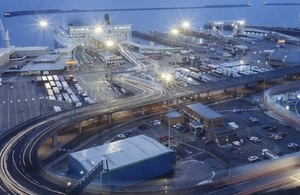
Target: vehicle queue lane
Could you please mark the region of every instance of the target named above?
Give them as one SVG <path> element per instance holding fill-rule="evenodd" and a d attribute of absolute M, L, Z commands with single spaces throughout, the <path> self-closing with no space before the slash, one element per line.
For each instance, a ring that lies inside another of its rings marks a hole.
<path fill-rule="evenodd" d="M 14 79 L 16 80 L 6 81 L 7 83 L 3 85 L 0 89 L 0 100 L 1 100 L 0 104 L 1 114 L 0 129 L 2 132 L 7 130 L 20 123 L 39 115 L 39 102 L 38 93 L 42 90 L 38 88 L 35 83 L 31 83 L 29 79 L 18 79 L 20 80 Z"/>

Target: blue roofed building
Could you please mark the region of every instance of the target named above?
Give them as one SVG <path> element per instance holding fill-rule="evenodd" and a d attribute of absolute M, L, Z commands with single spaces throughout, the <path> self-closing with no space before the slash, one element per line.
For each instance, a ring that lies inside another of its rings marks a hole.
<path fill-rule="evenodd" d="M 153 178 L 163 175 L 173 170 L 176 158 L 174 151 L 158 142 L 158 141 L 150 137 L 143 135 L 139 135 L 137 136 L 131 137 L 95 147 L 75 152 L 69 154 L 68 159 L 69 173 L 75 176 L 80 176 L 89 172 L 99 163 L 104 159 L 108 163 L 104 167 L 108 166 L 108 172 L 107 170 L 102 173 L 102 185 L 111 187 L 112 188 L 122 188 Z"/>

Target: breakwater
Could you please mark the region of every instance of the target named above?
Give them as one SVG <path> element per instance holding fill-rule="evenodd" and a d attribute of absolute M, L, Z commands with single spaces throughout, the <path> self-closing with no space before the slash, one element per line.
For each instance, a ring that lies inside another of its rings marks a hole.
<path fill-rule="evenodd" d="M 10 17 L 27 15 L 46 14 L 65 13 L 69 13 L 90 12 L 105 12 L 126 11 L 142 11 L 163 10 L 169 10 L 198 9 L 222 8 L 228 8 L 247 7 L 251 7 L 251 4 L 223 4 L 219 5 L 209 5 L 199 6 L 181 7 L 163 7 L 143 8 L 121 8 L 93 9 L 86 10 L 78 9 L 74 9 L 68 10 L 56 9 L 38 10 L 34 10 L 14 11 L 6 12 L 4 13 L 4 17 Z"/>

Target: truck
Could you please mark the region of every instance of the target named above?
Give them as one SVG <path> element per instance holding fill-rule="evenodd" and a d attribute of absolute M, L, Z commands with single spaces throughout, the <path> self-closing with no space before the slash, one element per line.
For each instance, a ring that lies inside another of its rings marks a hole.
<path fill-rule="evenodd" d="M 63 81 L 61 82 L 63 90 L 67 91 L 68 88 L 69 90 L 69 86 L 67 82 L 65 81 Z"/>
<path fill-rule="evenodd" d="M 62 87 L 62 85 L 60 81 L 55 81 L 56 87 L 60 90 L 64 89 Z"/>
<path fill-rule="evenodd" d="M 270 159 L 275 159 L 279 158 L 277 154 L 276 156 L 276 154 L 272 152 L 267 149 L 263 149 L 262 151 L 262 155 L 268 157 Z"/>

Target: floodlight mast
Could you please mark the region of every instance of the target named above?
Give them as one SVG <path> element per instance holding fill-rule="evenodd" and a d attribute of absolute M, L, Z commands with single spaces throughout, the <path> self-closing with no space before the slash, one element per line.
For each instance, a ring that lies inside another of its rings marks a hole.
<path fill-rule="evenodd" d="M 3 25 L 1 18 L 0 19 L 0 28 L 3 40 L 4 40 L 6 48 L 12 47 L 11 46 L 10 42 L 9 33 L 7 29 L 6 31 Z"/>

